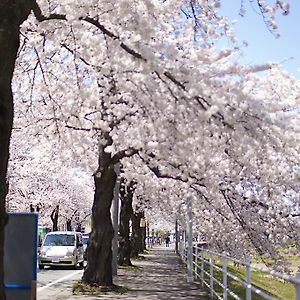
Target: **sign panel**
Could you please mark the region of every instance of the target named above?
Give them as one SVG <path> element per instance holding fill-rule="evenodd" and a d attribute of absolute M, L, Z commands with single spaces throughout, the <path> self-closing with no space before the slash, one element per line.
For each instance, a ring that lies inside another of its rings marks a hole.
<path fill-rule="evenodd" d="M 36 289 L 37 267 L 37 238 L 38 234 L 37 229 L 38 219 L 38 215 L 34 213 L 8 213 L 9 218 L 8 223 L 5 228 L 4 253 L 4 281 L 7 300 L 36 300 Z"/>

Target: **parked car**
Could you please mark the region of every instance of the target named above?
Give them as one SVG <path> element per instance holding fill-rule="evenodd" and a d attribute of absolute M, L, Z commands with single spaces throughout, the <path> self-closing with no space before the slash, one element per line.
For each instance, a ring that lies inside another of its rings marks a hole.
<path fill-rule="evenodd" d="M 87 235 L 83 235 L 82 238 L 83 242 L 84 256 L 84 260 L 87 260 L 87 248 L 89 241 L 89 236 Z"/>
<path fill-rule="evenodd" d="M 71 266 L 76 268 L 79 263 L 79 267 L 83 267 L 84 261 L 83 255 L 84 255 L 82 236 L 81 232 L 63 231 L 56 231 L 47 233 L 44 240 L 39 252 L 38 259 L 38 263 L 39 269 L 44 269 L 45 266 Z"/>

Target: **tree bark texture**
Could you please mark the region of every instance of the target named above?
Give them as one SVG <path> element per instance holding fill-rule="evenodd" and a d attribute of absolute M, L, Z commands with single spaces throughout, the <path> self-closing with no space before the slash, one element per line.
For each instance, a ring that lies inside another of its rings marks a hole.
<path fill-rule="evenodd" d="M 124 266 L 132 266 L 131 258 L 131 245 L 129 233 L 130 233 L 130 226 L 129 222 L 132 217 L 133 213 L 132 203 L 133 199 L 134 189 L 135 182 L 131 181 L 127 186 L 124 181 L 121 184 L 120 194 L 121 206 L 120 212 L 119 237 L 119 251 L 118 264 Z"/>
<path fill-rule="evenodd" d="M 101 151 L 99 155 L 99 170 L 94 174 L 95 190 L 94 201 L 92 211 L 92 230 L 90 235 L 90 239 L 87 252 L 87 266 L 84 272 L 82 279 L 83 282 L 89 284 L 96 284 L 100 286 L 113 286 L 112 269 L 112 241 L 114 234 L 111 218 L 110 210 L 113 197 L 113 193 L 116 181 L 116 174 L 114 170 L 114 165 L 111 161 L 111 156 L 108 154 Z"/>
<path fill-rule="evenodd" d="M 132 249 L 131 252 L 131 256 L 134 257 L 138 257 L 139 253 L 143 252 L 143 227 L 140 227 L 140 223 L 141 219 L 144 215 L 144 213 L 142 212 L 137 212 L 133 214 L 132 221 L 132 228 L 131 245 Z"/>
<path fill-rule="evenodd" d="M 4 253 L 4 230 L 7 220 L 7 216 L 5 208 L 5 199 L 8 192 L 8 183 L 6 178 L 9 155 L 9 145 L 13 121 L 13 98 L 11 85 L 19 43 L 19 27 L 28 16 L 32 6 L 32 1 L 20 0 L 1 0 L 0 3 L 0 299 L 5 300 L 4 279 L 3 259 Z"/>

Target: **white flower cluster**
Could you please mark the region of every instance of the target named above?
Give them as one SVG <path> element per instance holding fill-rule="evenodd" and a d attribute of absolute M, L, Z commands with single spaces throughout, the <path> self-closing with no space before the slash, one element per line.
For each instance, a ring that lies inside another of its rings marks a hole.
<path fill-rule="evenodd" d="M 135 201 L 146 210 L 146 214 L 153 223 L 162 221 L 175 222 L 176 217 L 183 224 L 186 219 L 186 202 L 192 198 L 195 227 L 204 239 L 237 255 L 255 249 L 261 254 L 266 253 L 273 255 L 277 245 L 298 241 L 296 214 L 300 204 L 298 178 L 292 169 L 299 166 L 299 114 L 293 110 L 299 103 L 299 83 L 274 64 L 266 64 L 259 66 L 243 66 L 235 59 L 239 50 L 235 48 L 218 50 L 213 47 L 214 41 L 225 36 L 234 41 L 233 31 L 226 18 L 216 13 L 222 1 L 173 1 L 171 6 L 167 1 L 111 1 L 107 0 L 83 1 L 66 1 L 40 1 L 44 15 L 66 14 L 66 20 L 47 20 L 37 25 L 32 18 L 22 25 L 22 33 L 25 38 L 16 66 L 13 89 L 16 101 L 16 126 L 27 129 L 28 135 L 32 140 L 38 135 L 47 147 L 54 144 L 62 159 L 85 167 L 88 172 L 95 171 L 102 162 L 100 158 L 123 154 L 124 176 L 137 182 Z M 273 16 L 278 9 L 289 11 L 288 4 L 277 0 L 275 6 L 267 6 L 261 1 L 257 1 L 265 14 L 270 15 L 269 23 L 275 30 L 276 26 Z M 70 201 L 86 203 L 84 193 L 81 199 L 70 197 Z M 266 76 L 256 76 L 256 72 L 266 71 Z M 53 203 L 63 196 L 57 193 Z M 129 158 L 133 149 L 139 153 Z"/>

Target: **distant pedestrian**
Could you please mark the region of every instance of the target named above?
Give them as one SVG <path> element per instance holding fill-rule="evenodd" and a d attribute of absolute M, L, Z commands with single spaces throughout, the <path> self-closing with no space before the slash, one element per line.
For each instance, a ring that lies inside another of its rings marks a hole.
<path fill-rule="evenodd" d="M 170 237 L 168 236 L 166 236 L 165 241 L 166 247 L 169 247 L 170 241 Z"/>

